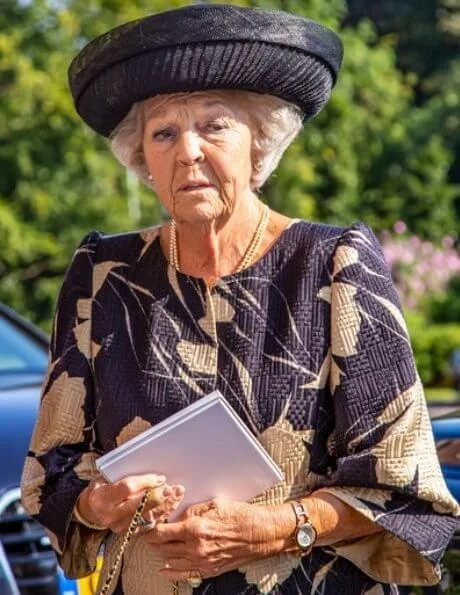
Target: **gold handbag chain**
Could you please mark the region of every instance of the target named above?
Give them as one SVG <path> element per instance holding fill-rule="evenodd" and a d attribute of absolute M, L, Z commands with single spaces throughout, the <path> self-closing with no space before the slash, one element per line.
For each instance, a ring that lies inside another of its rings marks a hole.
<path fill-rule="evenodd" d="M 112 584 L 115 575 L 120 564 L 125 551 L 135 531 L 138 526 L 138 522 L 142 515 L 150 495 L 150 489 L 147 489 L 144 494 L 132 518 L 129 526 L 126 532 L 113 564 L 99 593 L 99 595 L 105 595 Z M 180 589 L 178 581 L 173 581 L 172 586 L 172 595 L 179 595 Z"/>

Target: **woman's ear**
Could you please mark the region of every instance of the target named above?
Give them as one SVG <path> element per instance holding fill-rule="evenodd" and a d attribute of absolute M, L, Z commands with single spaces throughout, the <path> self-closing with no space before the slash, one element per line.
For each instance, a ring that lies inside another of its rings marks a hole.
<path fill-rule="evenodd" d="M 253 149 L 251 156 L 251 160 L 252 170 L 251 174 L 250 181 L 251 190 L 255 191 L 259 189 L 260 185 L 259 181 L 260 173 L 263 169 L 264 165 L 264 161 L 261 154 L 260 150 Z"/>

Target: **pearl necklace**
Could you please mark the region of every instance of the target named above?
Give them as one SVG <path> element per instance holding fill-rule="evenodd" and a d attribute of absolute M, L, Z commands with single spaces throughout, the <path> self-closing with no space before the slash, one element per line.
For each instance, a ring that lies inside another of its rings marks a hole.
<path fill-rule="evenodd" d="M 259 249 L 268 223 L 270 208 L 265 204 L 256 230 L 251 242 L 245 254 L 235 272 L 238 273 L 249 266 L 252 262 L 256 253 Z M 175 220 L 173 218 L 171 221 L 169 243 L 169 263 L 178 271 L 180 271 L 179 264 L 179 260 L 177 240 L 177 229 Z"/>

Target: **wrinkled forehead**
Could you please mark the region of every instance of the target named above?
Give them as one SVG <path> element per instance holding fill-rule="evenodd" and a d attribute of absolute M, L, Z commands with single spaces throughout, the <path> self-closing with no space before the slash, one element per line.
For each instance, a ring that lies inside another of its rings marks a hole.
<path fill-rule="evenodd" d="M 229 90 L 209 90 L 184 93 L 179 93 L 163 95 L 158 95 L 144 102 L 144 113 L 146 119 L 159 118 L 166 118 L 177 114 L 184 110 L 192 110 L 197 112 L 218 111 L 236 118 L 246 120 L 243 94 Z"/>

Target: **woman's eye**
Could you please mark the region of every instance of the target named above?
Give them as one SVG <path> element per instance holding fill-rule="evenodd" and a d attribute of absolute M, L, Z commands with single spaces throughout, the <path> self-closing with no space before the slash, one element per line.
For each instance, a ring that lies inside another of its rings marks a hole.
<path fill-rule="evenodd" d="M 205 130 L 212 132 L 219 132 L 225 129 L 226 127 L 225 123 L 218 121 L 212 121 L 205 124 Z"/>
<path fill-rule="evenodd" d="M 174 137 L 174 132 L 172 129 L 166 128 L 168 129 L 157 130 L 159 131 L 155 131 L 152 133 L 152 137 L 154 140 L 158 140 L 160 141 L 165 140 L 169 140 Z"/>

